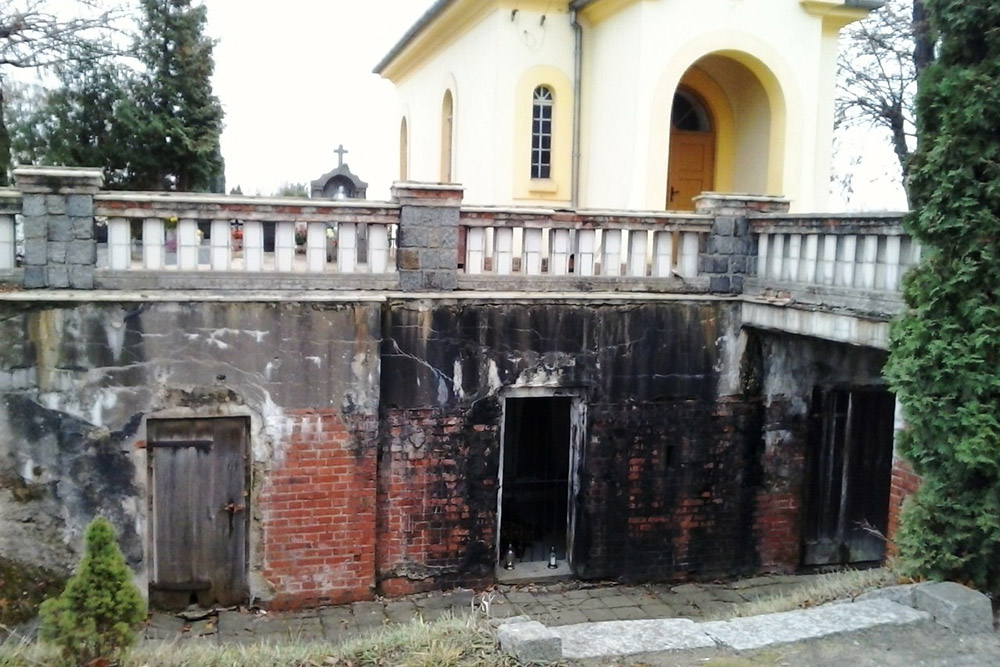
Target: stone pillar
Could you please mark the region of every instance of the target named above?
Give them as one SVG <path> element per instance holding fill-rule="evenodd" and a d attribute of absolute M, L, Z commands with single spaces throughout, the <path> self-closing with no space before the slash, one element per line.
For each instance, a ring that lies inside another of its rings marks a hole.
<path fill-rule="evenodd" d="M 718 193 L 705 193 L 695 198 L 696 213 L 715 217 L 706 248 L 700 257 L 699 266 L 701 274 L 710 276 L 710 291 L 715 292 L 738 294 L 742 293 L 745 276 L 753 274 L 756 268 L 757 243 L 749 228 L 748 213 L 787 213 L 789 209 L 789 200 L 778 197 L 723 194 Z"/>
<path fill-rule="evenodd" d="M 22 193 L 22 211 L 25 242 L 24 271 L 24 288 L 46 288 L 93 289 L 96 260 L 96 243 L 94 235 L 94 197 L 104 182 L 101 169 L 84 168 L 20 167 L 14 170 L 15 185 Z"/>
<path fill-rule="evenodd" d="M 399 272 L 400 288 L 404 291 L 450 291 L 457 288 L 457 278 L 460 210 L 464 190 L 461 185 L 400 182 L 392 185 L 392 199 L 401 206 L 398 236 L 397 267 Z"/>

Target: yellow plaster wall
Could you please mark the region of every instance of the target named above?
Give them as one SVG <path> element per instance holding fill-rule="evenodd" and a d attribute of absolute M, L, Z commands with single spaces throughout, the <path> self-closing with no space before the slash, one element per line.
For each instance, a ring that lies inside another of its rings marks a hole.
<path fill-rule="evenodd" d="M 514 120 L 511 132 L 513 161 L 512 166 L 513 197 L 518 203 L 567 204 L 571 196 L 571 164 L 573 109 L 573 90 L 571 78 L 560 69 L 547 65 L 539 65 L 529 69 L 520 77 L 514 90 L 512 116 Z M 531 179 L 530 174 L 533 93 L 536 88 L 543 85 L 549 87 L 553 94 L 553 118 L 552 161 L 549 179 Z"/>

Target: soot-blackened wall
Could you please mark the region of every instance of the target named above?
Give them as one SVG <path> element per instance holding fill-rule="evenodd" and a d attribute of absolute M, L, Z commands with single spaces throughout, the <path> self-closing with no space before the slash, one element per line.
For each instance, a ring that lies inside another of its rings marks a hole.
<path fill-rule="evenodd" d="M 577 574 L 587 578 L 665 578 L 693 573 L 730 572 L 748 569 L 756 563 L 752 538 L 753 500 L 759 478 L 760 433 L 756 403 L 731 395 L 719 397 L 722 372 L 738 329 L 738 305 L 726 302 L 553 302 L 410 301 L 389 304 L 383 324 L 381 414 L 383 425 L 380 466 L 378 575 L 384 591 L 394 593 L 491 578 L 495 561 L 497 492 L 502 404 L 507 389 L 530 387 L 572 390 L 586 402 L 589 417 L 579 458 L 580 486 L 574 559 Z"/>

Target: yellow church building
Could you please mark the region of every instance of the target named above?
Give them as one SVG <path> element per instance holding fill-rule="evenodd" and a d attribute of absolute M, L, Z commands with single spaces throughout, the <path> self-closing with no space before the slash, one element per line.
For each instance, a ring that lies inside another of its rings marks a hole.
<path fill-rule="evenodd" d="M 828 199 L 838 36 L 841 29 L 883 3 L 870 0 L 437 0 L 374 69 L 396 85 L 401 103 L 399 134 L 399 180 L 462 183 L 467 204 L 634 210 L 692 210 L 694 196 L 706 191 L 786 197 L 793 212 L 824 211 Z"/>

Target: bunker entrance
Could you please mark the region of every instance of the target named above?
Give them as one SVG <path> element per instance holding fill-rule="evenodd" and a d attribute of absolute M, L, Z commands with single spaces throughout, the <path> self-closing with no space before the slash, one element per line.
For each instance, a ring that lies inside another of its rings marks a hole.
<path fill-rule="evenodd" d="M 814 390 L 810 446 L 806 525 L 804 535 L 803 564 L 808 565 L 836 565 L 881 562 L 885 553 L 884 536 L 887 530 L 893 444 L 895 402 L 892 393 L 880 388 Z"/>
<path fill-rule="evenodd" d="M 571 551 L 573 478 L 574 440 L 579 432 L 579 407 L 572 397 L 550 397 L 506 398 L 503 437 L 503 454 L 500 475 L 500 519 L 498 549 L 500 579 L 568 574 Z"/>

